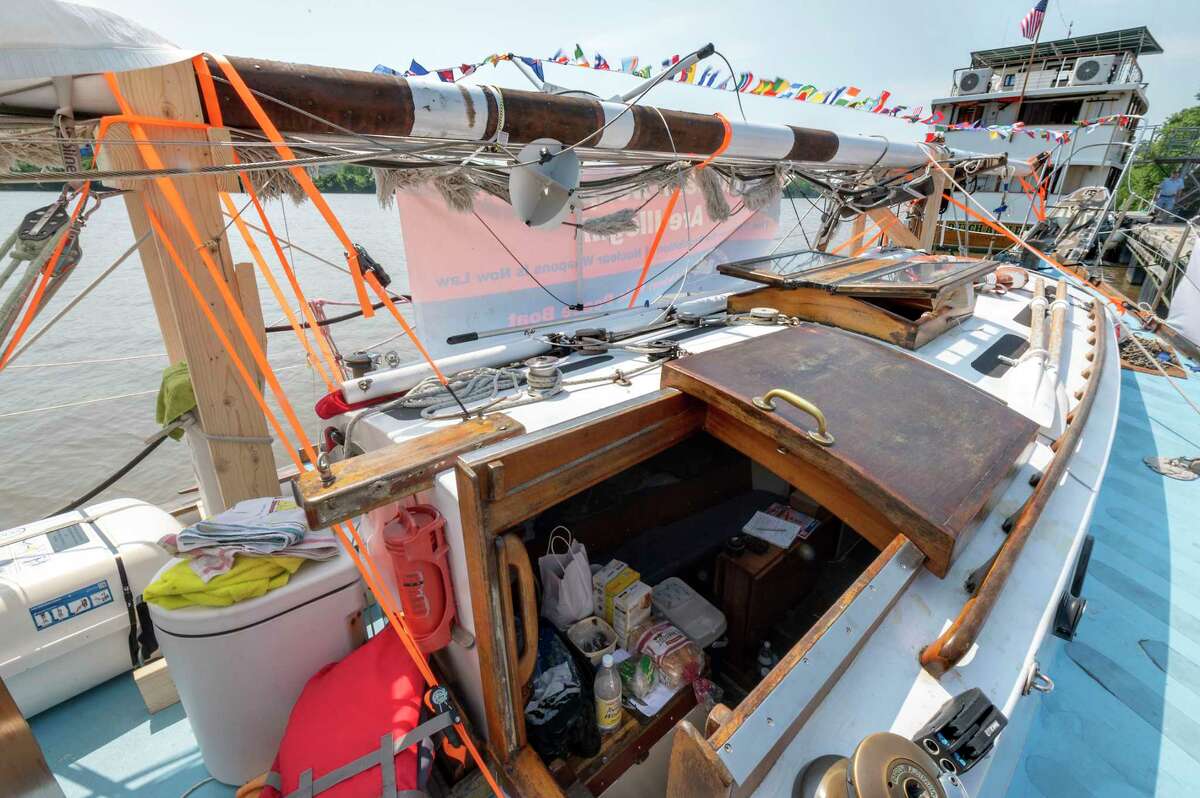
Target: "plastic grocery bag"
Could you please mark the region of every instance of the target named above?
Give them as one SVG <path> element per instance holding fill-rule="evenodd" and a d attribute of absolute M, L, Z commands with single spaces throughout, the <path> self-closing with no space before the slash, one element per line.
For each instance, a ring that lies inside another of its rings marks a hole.
<path fill-rule="evenodd" d="M 560 630 L 564 630 L 573 623 L 593 614 L 593 599 L 590 567 L 585 547 L 575 540 L 568 529 L 560 525 L 552 531 L 546 554 L 537 561 L 543 588 L 541 615 L 549 620 Z"/>

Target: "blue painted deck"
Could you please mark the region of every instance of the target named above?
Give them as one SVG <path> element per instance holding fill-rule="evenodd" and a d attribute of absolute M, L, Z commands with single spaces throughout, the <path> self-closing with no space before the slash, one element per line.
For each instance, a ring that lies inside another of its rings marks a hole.
<path fill-rule="evenodd" d="M 1200 420 L 1163 377 L 1123 370 L 1121 409 L 1112 455 L 1090 526 L 1096 541 L 1084 590 L 1089 605 L 1075 641 L 1063 645 L 1043 669 L 1056 681 L 1056 689 L 1043 699 L 1008 794 L 1009 798 L 1200 796 L 1200 481 L 1183 482 L 1158 476 L 1141 462 L 1145 456 L 1200 456 Z M 1189 379 L 1175 382 L 1200 406 L 1200 374 L 1189 371 Z"/>
<path fill-rule="evenodd" d="M 130 674 L 124 674 L 32 718 L 30 724 L 47 762 L 68 798 L 147 796 L 176 798 L 209 775 L 203 764 L 192 730 L 179 703 L 150 716 Z M 226 798 L 234 795 L 235 789 L 212 781 L 193 791 L 190 798 Z"/>

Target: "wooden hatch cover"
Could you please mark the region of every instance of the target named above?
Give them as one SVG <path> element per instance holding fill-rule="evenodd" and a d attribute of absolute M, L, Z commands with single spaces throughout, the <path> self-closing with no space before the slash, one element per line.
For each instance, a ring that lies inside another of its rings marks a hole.
<path fill-rule="evenodd" d="M 667 363 L 663 370 L 663 385 L 675 387 L 708 403 L 705 430 L 768 467 L 835 513 L 880 549 L 902 532 L 926 554 L 929 569 L 943 577 L 951 562 L 957 540 L 1036 433 L 1037 425 L 972 385 L 901 350 L 837 329 L 804 323 L 797 327 Z M 823 410 L 834 443 L 827 447 L 814 442 L 808 433 L 817 428 L 813 416 L 779 399 L 773 412 L 759 408 L 753 401 L 774 389 L 791 391 Z"/>
<path fill-rule="evenodd" d="M 742 312 L 754 307 L 772 307 L 789 316 L 850 330 L 914 350 L 946 331 L 960 317 L 974 312 L 973 282 L 996 268 L 996 263 L 896 248 L 883 248 L 859 257 L 840 257 L 829 253 L 801 250 L 718 265 L 718 272 L 767 286 L 729 297 L 729 310 Z"/>

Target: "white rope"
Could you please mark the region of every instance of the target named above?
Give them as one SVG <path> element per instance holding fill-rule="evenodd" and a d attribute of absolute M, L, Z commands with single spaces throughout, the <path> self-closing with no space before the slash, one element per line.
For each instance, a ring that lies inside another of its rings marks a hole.
<path fill-rule="evenodd" d="M 159 393 L 159 388 L 115 395 L 53 405 L 8 412 L 0 415 L 0 419 L 26 415 L 94 404 L 104 402 Z M 299 363 L 273 369 L 277 372 L 308 366 L 308 363 Z M 82 364 L 89 361 L 81 361 Z"/>
<path fill-rule="evenodd" d="M 36 369 L 110 363 L 152 358 L 160 358 L 168 356 L 165 352 L 158 353 L 108 358 L 101 358 L 86 360 L 24 364 L 14 366 L 10 364 L 9 368 L 20 369 Z"/>
<path fill-rule="evenodd" d="M 102 402 L 148 395 L 157 393 L 159 389 L 154 389 L 79 401 L 17 411 L 0 414 L 0 418 L 7 418 L 49 411 L 94 404 Z"/>

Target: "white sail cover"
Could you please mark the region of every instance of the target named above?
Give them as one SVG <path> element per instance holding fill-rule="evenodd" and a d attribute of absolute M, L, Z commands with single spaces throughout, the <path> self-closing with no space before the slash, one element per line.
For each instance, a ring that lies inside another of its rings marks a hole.
<path fill-rule="evenodd" d="M 6 91 L 22 82 L 60 76 L 71 76 L 154 67 L 185 60 L 196 53 L 181 49 L 154 32 L 120 16 L 102 9 L 52 0 L 4 0 L 0 5 L 0 86 Z"/>
<path fill-rule="evenodd" d="M 602 312 L 620 311 L 634 304 L 632 291 L 645 264 L 647 252 L 666 211 L 668 192 L 642 189 L 590 211 L 589 218 L 624 208 L 636 209 L 636 231 L 596 237 L 566 224 L 547 229 L 529 229 L 504 201 L 482 194 L 474 199 L 478 219 L 449 210 L 437 191 L 427 186 L 396 193 L 403 230 L 409 286 L 422 339 L 436 358 L 479 345 L 453 342 L 454 337 L 487 330 L 526 328 L 558 321 L 570 323 L 573 315 L 593 317 Z M 686 297 L 691 294 L 729 290 L 727 283 L 741 283 L 714 272 L 718 263 L 763 254 L 778 235 L 779 200 L 756 212 L 744 210 L 719 223 L 709 217 L 699 191 L 691 182 L 673 210 L 637 301 L 637 307 Z M 738 196 L 726 195 L 730 206 L 740 207 Z M 583 311 L 571 311 L 571 304 L 583 305 Z M 578 222 L 583 218 L 572 214 L 567 221 Z M 587 326 L 604 326 L 596 320 Z"/>

